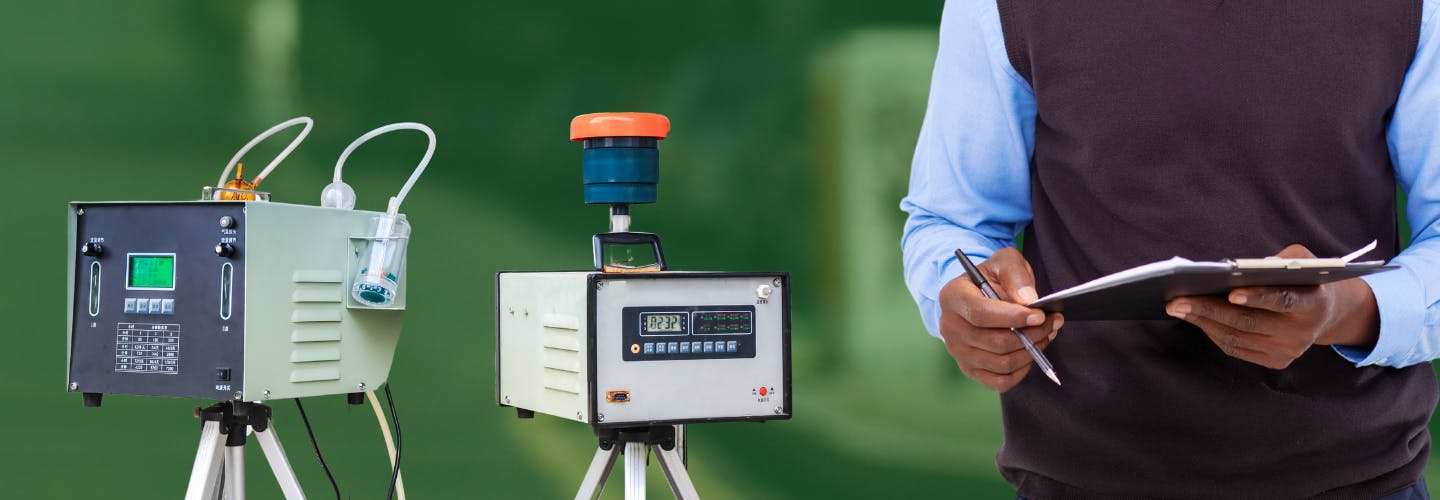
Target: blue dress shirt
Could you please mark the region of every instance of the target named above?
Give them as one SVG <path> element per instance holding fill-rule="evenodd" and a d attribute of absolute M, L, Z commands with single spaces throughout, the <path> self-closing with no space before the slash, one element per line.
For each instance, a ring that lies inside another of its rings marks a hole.
<path fill-rule="evenodd" d="M 952 252 L 962 247 L 976 263 L 1012 244 L 1032 219 L 1029 165 L 1034 145 L 1036 99 L 1028 83 L 1014 70 L 1007 57 L 996 3 L 992 0 L 953 0 L 946 2 L 941 24 L 939 50 L 933 73 L 928 105 L 913 159 L 909 192 L 899 206 L 909 214 L 902 239 L 906 281 L 930 333 L 938 337 L 939 292 L 945 284 L 964 273 Z M 1402 367 L 1440 358 L 1440 149 L 1440 41 L 1433 39 L 1437 0 L 1424 0 L 1418 50 L 1405 78 L 1386 136 L 1397 181 L 1408 196 L 1407 214 L 1412 233 L 1412 244 L 1390 262 L 1402 268 L 1365 277 L 1374 294 L 1380 312 L 1380 335 L 1373 350 L 1338 346 L 1335 351 L 1356 364 Z"/>

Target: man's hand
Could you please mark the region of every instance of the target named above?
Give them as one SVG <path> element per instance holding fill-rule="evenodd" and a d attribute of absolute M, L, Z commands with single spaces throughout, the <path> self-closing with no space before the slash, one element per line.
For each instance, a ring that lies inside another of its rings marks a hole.
<path fill-rule="evenodd" d="M 939 328 L 947 350 L 967 376 L 998 392 L 1009 390 L 1021 381 L 1033 366 L 1033 361 L 1021 342 L 1008 328 L 1021 328 L 1040 349 L 1045 348 L 1064 322 L 1060 314 L 1047 315 L 1042 311 L 1021 306 L 1037 299 L 1032 268 L 1015 248 L 1005 248 L 977 266 L 1002 300 L 987 299 L 965 274 L 952 280 L 943 287 L 940 293 L 941 314 Z"/>
<path fill-rule="evenodd" d="M 1284 369 L 1313 345 L 1336 345 L 1373 346 L 1378 336 L 1379 320 L 1377 305 L 1370 287 L 1358 278 L 1318 286 L 1302 287 L 1253 287 L 1233 289 L 1226 299 L 1215 297 L 1181 297 L 1167 303 L 1167 314 L 1196 325 L 1227 355 L 1273 369 Z M 1290 245 L 1276 256 L 1291 258 L 1314 258 L 1313 254 L 1301 245 Z"/>

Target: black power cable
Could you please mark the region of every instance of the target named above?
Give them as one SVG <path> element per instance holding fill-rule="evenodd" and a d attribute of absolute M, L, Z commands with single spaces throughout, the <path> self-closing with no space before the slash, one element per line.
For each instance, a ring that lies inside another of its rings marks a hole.
<path fill-rule="evenodd" d="M 392 383 L 387 383 L 383 388 L 389 408 L 391 420 L 393 424 L 395 447 L 395 457 L 387 495 L 387 500 L 393 498 L 400 470 L 400 464 L 402 447 L 401 432 L 401 428 L 390 387 Z"/>
<path fill-rule="evenodd" d="M 338 484 L 323 456 L 312 428 L 302 404 L 299 398 L 295 398 L 294 400 L 305 427 L 316 456 L 330 483 L 334 491 L 337 500 L 342 498 Z"/>

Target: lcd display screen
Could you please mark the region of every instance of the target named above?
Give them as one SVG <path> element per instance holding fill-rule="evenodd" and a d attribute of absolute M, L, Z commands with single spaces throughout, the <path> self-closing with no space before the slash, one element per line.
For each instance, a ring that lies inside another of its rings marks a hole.
<path fill-rule="evenodd" d="M 683 320 L 684 314 L 649 314 L 644 316 L 644 331 L 648 333 L 679 332 L 683 331 Z"/>
<path fill-rule="evenodd" d="M 174 263 L 175 257 L 171 255 L 141 255 L 129 255 L 128 272 L 128 287 L 133 288 L 174 289 Z"/>

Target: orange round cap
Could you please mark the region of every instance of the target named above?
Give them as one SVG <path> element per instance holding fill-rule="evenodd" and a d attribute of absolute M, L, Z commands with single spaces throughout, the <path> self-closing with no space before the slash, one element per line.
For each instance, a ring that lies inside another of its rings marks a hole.
<path fill-rule="evenodd" d="M 669 119 L 664 115 L 649 113 L 619 112 L 595 113 L 576 116 L 570 124 L 570 140 L 575 141 L 603 137 L 653 137 L 659 139 L 665 139 L 670 127 Z"/>

